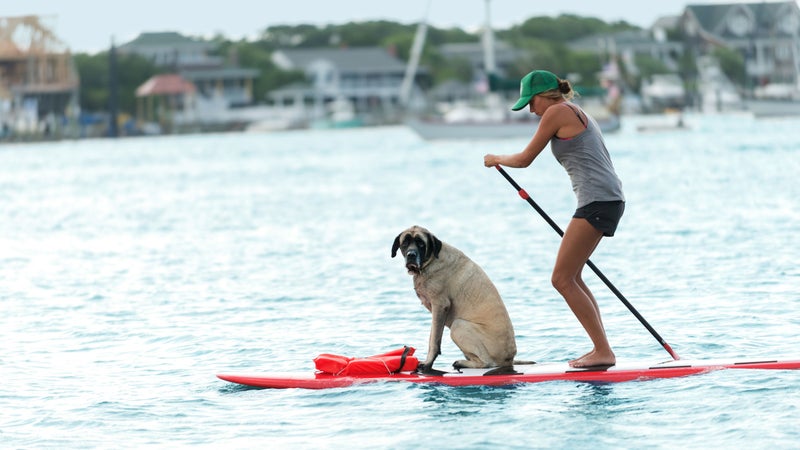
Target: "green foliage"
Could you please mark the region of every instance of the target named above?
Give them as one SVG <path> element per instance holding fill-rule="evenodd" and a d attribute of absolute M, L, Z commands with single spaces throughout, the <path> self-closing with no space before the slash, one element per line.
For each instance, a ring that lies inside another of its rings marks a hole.
<path fill-rule="evenodd" d="M 411 48 L 413 44 L 414 36 L 413 34 L 405 33 L 398 33 L 386 37 L 383 43 L 386 48 L 394 52 L 397 58 L 407 61 L 410 57 Z M 427 46 L 423 48 L 423 54 L 431 54 L 431 46 Z"/>
<path fill-rule="evenodd" d="M 473 69 L 471 64 L 468 60 L 460 58 L 455 58 L 432 65 L 436 68 L 432 72 L 433 83 L 438 84 L 448 80 L 456 80 L 464 82 L 470 82 L 473 78 Z"/>
<path fill-rule="evenodd" d="M 673 72 L 669 68 L 665 66 L 663 62 L 648 55 L 637 55 L 635 58 L 635 63 L 639 70 L 642 78 L 648 78 L 655 74 L 665 74 Z"/>
<path fill-rule="evenodd" d="M 89 112 L 106 111 L 109 105 L 109 93 L 110 65 L 108 52 L 101 52 L 92 56 L 84 53 L 74 55 L 73 59 L 80 77 L 80 103 L 82 110 Z M 121 55 L 117 54 L 117 71 L 119 110 L 132 115 L 136 112 L 135 90 L 148 79 L 159 72 L 155 66 L 146 59 L 136 55 Z"/>
<path fill-rule="evenodd" d="M 107 53 L 103 53 L 93 56 L 82 53 L 73 56 L 73 60 L 80 79 L 80 94 L 79 103 L 84 111 L 102 111 L 107 109 L 108 105 L 108 60 Z"/>
<path fill-rule="evenodd" d="M 723 72 L 731 81 L 740 86 L 744 86 L 747 80 L 747 77 L 745 71 L 745 63 L 744 56 L 735 50 L 724 47 L 718 47 L 713 50 L 713 55 L 719 62 L 720 68 Z"/>
<path fill-rule="evenodd" d="M 564 57 L 566 61 L 564 65 L 570 69 L 567 73 L 579 75 L 580 81 L 575 85 L 585 88 L 593 88 L 599 86 L 599 81 L 597 75 L 602 69 L 602 63 L 596 54 L 588 52 L 568 52 Z"/>
<path fill-rule="evenodd" d="M 385 21 L 372 21 L 357 23 L 353 22 L 339 26 L 327 26 L 324 31 L 330 34 L 330 45 L 338 46 L 357 47 L 383 45 L 388 37 L 400 34 L 413 35 L 416 29 L 416 25 L 402 25 L 397 23 Z"/>
<path fill-rule="evenodd" d="M 609 33 L 628 30 L 633 30 L 639 28 L 624 21 L 609 24 L 599 19 L 566 14 L 555 17 L 549 17 L 545 16 L 533 17 L 505 32 L 499 32 L 498 35 L 515 43 L 529 39 L 539 39 L 552 42 L 566 42 L 599 33 Z"/>
<path fill-rule="evenodd" d="M 458 28 L 440 29 L 429 25 L 426 41 L 432 46 L 438 46 L 447 43 L 460 43 L 479 42 L 480 38 L 478 35 L 465 32 L 465 31 Z"/>

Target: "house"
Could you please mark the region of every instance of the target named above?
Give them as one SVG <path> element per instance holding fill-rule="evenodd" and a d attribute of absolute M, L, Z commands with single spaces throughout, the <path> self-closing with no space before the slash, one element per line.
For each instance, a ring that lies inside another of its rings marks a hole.
<path fill-rule="evenodd" d="M 119 54 L 136 54 L 148 59 L 158 66 L 167 68 L 194 84 L 197 90 L 197 95 L 206 99 L 220 99 L 229 107 L 249 105 L 253 103 L 253 80 L 261 73 L 256 69 L 243 68 L 227 62 L 221 56 L 211 55 L 217 46 L 210 42 L 184 36 L 176 32 L 150 32 L 140 34 L 137 38 L 120 46 L 117 50 Z"/>
<path fill-rule="evenodd" d="M 0 17 L 0 139 L 17 133 L 24 134 L 63 135 L 67 130 L 58 129 L 78 115 L 79 78 L 69 50 L 42 21 L 38 16 Z"/>
<path fill-rule="evenodd" d="M 177 74 L 155 75 L 138 87 L 135 93 L 137 100 L 137 116 L 147 123 L 158 123 L 160 128 L 168 128 L 174 126 L 175 116 L 182 117 L 189 111 L 194 110 L 194 96 L 197 88 L 193 84 Z"/>
<path fill-rule="evenodd" d="M 714 46 L 724 45 L 741 53 L 745 61 L 745 71 L 750 87 L 774 83 L 797 85 L 800 67 L 800 9 L 795 1 L 749 3 L 688 5 L 681 18 L 682 28 L 691 41 L 691 45 L 703 53 L 709 53 Z"/>
<path fill-rule="evenodd" d="M 305 72 L 308 83 L 303 85 L 293 85 L 270 92 L 267 97 L 274 103 L 284 105 L 301 103 L 319 110 L 332 103 L 343 99 L 350 102 L 357 113 L 384 114 L 390 115 L 400 107 L 400 90 L 407 65 L 384 48 L 372 47 L 361 48 L 323 48 L 283 49 L 273 52 L 272 61 L 283 70 L 299 70 Z M 422 68 L 416 76 L 417 83 L 426 77 L 427 72 Z M 416 86 L 412 91 L 412 98 L 421 94 Z"/>

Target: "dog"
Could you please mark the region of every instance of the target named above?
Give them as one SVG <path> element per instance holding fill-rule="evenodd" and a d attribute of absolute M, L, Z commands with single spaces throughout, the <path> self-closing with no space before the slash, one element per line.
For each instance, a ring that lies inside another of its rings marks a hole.
<path fill-rule="evenodd" d="M 424 373 L 437 373 L 432 368 L 434 361 L 441 352 L 441 343 L 444 327 L 449 327 L 451 338 L 465 356 L 466 360 L 458 360 L 453 363 L 453 368 L 497 368 L 486 374 L 513 373 L 514 358 L 517 352 L 513 327 L 507 310 L 494 284 L 480 267 L 459 250 L 440 240 L 425 228 L 413 226 L 398 234 L 393 243 L 391 253 L 393 259 L 399 249 L 405 259 L 405 266 L 409 274 L 413 276 L 414 289 L 421 302 L 432 314 L 432 318 L 427 357 L 418 370 Z"/>

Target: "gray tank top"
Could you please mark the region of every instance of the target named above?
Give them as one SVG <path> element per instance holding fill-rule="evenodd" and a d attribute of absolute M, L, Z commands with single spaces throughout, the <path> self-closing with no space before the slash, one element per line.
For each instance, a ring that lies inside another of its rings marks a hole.
<path fill-rule="evenodd" d="M 595 120 L 587 114 L 588 122 L 586 129 L 571 139 L 559 139 L 554 136 L 550 142 L 552 151 L 556 159 L 566 170 L 570 178 L 573 189 L 577 197 L 578 208 L 597 201 L 625 201 L 621 182 L 615 171 L 599 127 Z M 570 105 L 571 109 L 576 109 Z"/>

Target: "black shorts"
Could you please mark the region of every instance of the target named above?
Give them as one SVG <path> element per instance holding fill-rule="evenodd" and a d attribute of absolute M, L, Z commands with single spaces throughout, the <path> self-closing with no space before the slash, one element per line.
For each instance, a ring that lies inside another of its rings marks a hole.
<path fill-rule="evenodd" d="M 573 217 L 576 218 L 585 218 L 590 224 L 603 233 L 604 236 L 613 236 L 624 211 L 625 205 L 624 201 L 600 201 L 593 202 L 577 209 Z"/>

